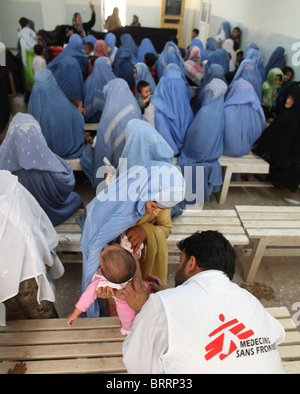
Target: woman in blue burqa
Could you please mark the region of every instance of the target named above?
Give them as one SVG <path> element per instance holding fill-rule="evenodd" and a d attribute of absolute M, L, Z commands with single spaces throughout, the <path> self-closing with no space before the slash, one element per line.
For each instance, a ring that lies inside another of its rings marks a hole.
<path fill-rule="evenodd" d="M 274 68 L 278 68 L 282 70 L 282 72 L 286 65 L 285 54 L 285 48 L 283 47 L 277 47 L 273 52 L 271 55 L 269 60 L 265 68 L 266 74 L 267 75 L 270 70 Z"/>
<path fill-rule="evenodd" d="M 125 47 L 120 47 L 117 52 L 116 55 L 113 66 L 113 71 L 116 76 L 125 80 L 128 84 L 131 90 L 133 90 L 135 83 L 133 73 L 134 67 L 136 63 L 136 59 L 129 48 Z"/>
<path fill-rule="evenodd" d="M 47 68 L 54 73 L 57 68 L 59 63 L 64 62 L 66 56 L 71 56 L 75 58 L 78 62 L 80 66 L 82 73 L 84 79 L 87 73 L 88 57 L 84 52 L 83 41 L 81 37 L 77 34 L 71 34 L 68 45 L 64 49 L 59 55 L 48 64 Z"/>
<path fill-rule="evenodd" d="M 66 160 L 74 159 L 81 156 L 84 146 L 84 117 L 68 99 L 58 86 L 56 81 L 50 70 L 44 69 L 35 72 L 35 81 L 28 105 L 28 111 L 39 123 L 49 148 L 57 155 Z"/>
<path fill-rule="evenodd" d="M 227 90 L 227 85 L 223 80 L 215 78 L 210 83 L 206 85 L 203 98 L 203 103 L 188 129 L 186 135 L 183 148 L 178 159 L 177 165 L 182 169 L 187 183 L 188 181 L 194 195 L 196 192 L 196 188 L 204 188 L 204 201 L 208 201 L 212 193 L 217 192 L 222 184 L 222 171 L 218 159 L 223 153 L 224 114 L 224 97 Z M 197 167 L 204 167 L 204 184 L 199 186 L 200 177 L 197 177 Z M 190 175 L 186 174 L 184 170 L 184 166 L 189 166 Z M 187 203 L 195 203 L 195 201 L 184 201 L 181 205 L 182 207 Z"/>
<path fill-rule="evenodd" d="M 138 48 L 133 38 L 130 34 L 126 33 L 127 34 L 122 34 L 120 38 L 120 44 L 119 48 L 128 48 L 136 59 Z"/>
<path fill-rule="evenodd" d="M 224 71 L 225 77 L 228 72 L 229 74 L 230 59 L 229 55 L 224 48 L 218 48 L 208 59 L 208 61 L 205 66 L 205 73 L 207 73 L 208 72 L 210 67 L 214 64 L 218 64 L 222 66 Z"/>
<path fill-rule="evenodd" d="M 110 48 L 110 50 L 108 54 L 109 59 L 111 60 L 111 64 L 115 63 L 114 62 L 115 57 L 118 50 L 118 48 L 116 45 L 116 41 L 117 39 L 115 34 L 111 32 L 107 32 L 109 33 L 106 33 L 104 40 L 109 48 Z"/>
<path fill-rule="evenodd" d="M 97 132 L 97 138 L 95 148 L 92 148 L 90 144 L 86 145 L 85 149 L 80 160 L 81 165 L 83 170 L 89 179 L 94 189 L 103 180 L 104 174 L 97 176 L 97 170 L 104 167 L 104 158 L 106 157 L 113 167 L 117 168 L 119 159 L 125 144 L 125 131 L 128 121 L 132 119 L 141 119 L 142 115 L 136 99 L 130 90 L 127 82 L 122 79 L 118 78 L 112 80 L 106 84 L 103 91 L 105 100 L 104 108 L 102 113 Z"/>
<path fill-rule="evenodd" d="M 254 61 L 250 59 L 246 59 L 244 60 L 243 60 L 238 69 L 230 85 L 229 86 L 229 92 L 235 81 L 241 78 L 249 82 L 253 87 L 258 97 L 260 102 L 262 101 L 262 86 L 263 80 L 262 82 L 261 76 L 257 67 Z"/>
<path fill-rule="evenodd" d="M 59 87 L 68 98 L 76 98 L 83 102 L 83 84 L 84 82 L 81 70 L 77 60 L 70 56 L 66 56 L 63 62 L 60 62 L 56 70 L 53 74 Z"/>
<path fill-rule="evenodd" d="M 155 128 L 167 142 L 173 150 L 175 156 L 177 156 L 183 145 L 186 132 L 193 118 L 193 114 L 190 103 L 187 87 L 182 77 L 181 70 L 177 67 L 170 67 L 160 80 L 151 101 L 155 108 Z"/>
<path fill-rule="evenodd" d="M 185 66 L 182 58 L 181 53 L 178 47 L 174 42 L 170 41 L 168 41 L 165 45 L 163 51 L 162 51 L 156 64 L 156 68 L 158 79 L 158 80 L 163 76 L 165 68 L 171 63 L 177 64 L 181 69 L 184 75 L 185 75 Z"/>
<path fill-rule="evenodd" d="M 117 78 L 111 69 L 111 63 L 109 59 L 105 57 L 100 57 L 94 62 L 93 73 L 85 80 L 83 89 L 84 95 L 84 109 L 87 123 L 99 123 L 100 118 L 105 104 L 104 89 L 105 85 L 110 81 Z"/>
<path fill-rule="evenodd" d="M 192 101 L 192 105 L 193 111 L 195 114 L 198 112 L 202 105 L 203 100 L 206 87 L 213 79 L 220 79 L 226 83 L 227 85 L 227 81 L 224 73 L 224 69 L 220 64 L 214 63 L 209 68 L 205 74 L 202 84 L 195 97 Z"/>
<path fill-rule="evenodd" d="M 266 79 L 266 72 L 265 68 L 263 64 L 264 60 L 262 54 L 259 49 L 256 49 L 256 44 L 250 44 L 250 45 L 245 51 L 244 59 L 249 59 L 253 60 L 257 67 L 261 76 L 262 81 L 264 82 Z"/>
<path fill-rule="evenodd" d="M 75 185 L 75 179 L 72 168 L 67 162 L 56 155 L 50 150 L 42 133 L 40 125 L 31 115 L 18 113 L 14 117 L 11 122 L 5 139 L 3 143 L 0 147 L 0 169 L 9 171 L 18 177 L 19 182 L 33 195 L 48 216 L 54 226 L 61 224 L 67 219 L 77 210 L 83 207 L 83 203 L 81 198 L 78 194 L 73 192 Z"/>
<path fill-rule="evenodd" d="M 144 38 L 138 47 L 136 57 L 137 62 L 144 62 L 145 58 L 145 56 L 147 53 L 151 53 L 155 55 L 157 58 L 157 52 L 152 42 L 149 38 Z"/>
<path fill-rule="evenodd" d="M 253 87 L 249 82 L 241 78 L 233 83 L 224 105 L 225 117 L 224 146 L 223 155 L 230 156 L 239 157 L 249 153 L 254 143 L 261 135 L 266 126 L 266 122 L 263 110 L 261 104 Z"/>
<path fill-rule="evenodd" d="M 99 267 L 100 253 L 106 244 L 114 242 L 124 231 L 135 249 L 144 243 L 143 253 L 140 262 L 142 274 L 144 278 L 149 274 L 157 275 L 163 282 L 167 275 L 168 256 L 167 239 L 170 234 L 172 226 L 170 218 L 170 208 L 176 205 L 184 199 L 185 189 L 185 182 L 180 170 L 168 163 L 152 161 L 133 167 L 122 174 L 91 201 L 86 210 L 87 214 L 81 240 L 81 249 L 83 253 L 83 266 L 82 291 L 84 291 Z M 105 314 L 105 310 L 100 312 L 99 303 L 95 302 L 87 311 L 87 317 L 98 317 Z"/>

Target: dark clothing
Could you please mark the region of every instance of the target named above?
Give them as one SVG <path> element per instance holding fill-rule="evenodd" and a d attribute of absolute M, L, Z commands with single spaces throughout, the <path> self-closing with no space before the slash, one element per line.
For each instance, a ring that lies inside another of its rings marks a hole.
<path fill-rule="evenodd" d="M 95 24 L 96 20 L 96 16 L 95 12 L 92 12 L 91 20 L 88 22 L 82 24 L 83 30 L 84 30 L 86 35 L 87 35 L 91 32 L 90 31 Z M 73 25 L 74 34 L 75 33 L 81 35 L 81 33 L 80 29 L 78 29 Z"/>
<path fill-rule="evenodd" d="M 297 83 L 288 89 L 288 94 L 294 97 L 294 105 L 289 109 L 284 109 L 265 130 L 260 138 L 255 142 L 253 152 L 270 163 L 270 180 L 274 186 L 281 189 L 288 188 L 291 192 L 295 192 L 298 188 L 300 181 L 300 85 Z"/>

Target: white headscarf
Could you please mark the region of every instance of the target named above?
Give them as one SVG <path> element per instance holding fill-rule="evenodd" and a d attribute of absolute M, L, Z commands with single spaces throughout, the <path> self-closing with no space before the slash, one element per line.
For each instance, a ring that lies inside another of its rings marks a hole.
<path fill-rule="evenodd" d="M 234 41 L 231 39 L 226 39 L 223 44 L 222 47 L 222 48 L 226 50 L 226 52 L 230 54 L 231 58 L 230 59 L 230 72 L 235 70 L 236 58 L 236 53 L 234 49 Z"/>
<path fill-rule="evenodd" d="M 55 302 L 55 288 L 51 279 L 56 279 L 62 276 L 64 272 L 63 266 L 53 250 L 58 244 L 58 238 L 56 232 L 47 216 L 32 195 L 18 182 L 18 178 L 7 171 L 0 171 L 0 289 L 0 303 L 13 297 L 19 293 L 19 284 L 23 281 L 28 279 L 35 278 L 38 286 L 38 292 L 37 301 L 47 300 L 51 302 Z M 47 274 L 46 270 L 46 264 L 50 269 Z"/>

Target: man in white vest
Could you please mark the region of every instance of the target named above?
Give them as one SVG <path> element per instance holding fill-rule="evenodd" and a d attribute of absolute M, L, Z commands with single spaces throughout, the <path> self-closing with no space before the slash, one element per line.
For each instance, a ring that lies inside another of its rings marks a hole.
<path fill-rule="evenodd" d="M 123 360 L 128 372 L 132 374 L 273 374 L 284 373 L 277 347 L 285 337 L 284 329 L 265 309 L 257 299 L 248 292 L 232 282 L 235 271 L 235 251 L 223 235 L 213 230 L 200 233 L 196 233 L 179 243 L 178 247 L 182 252 L 175 279 L 175 288 L 163 290 L 149 296 L 140 279 L 136 278 L 123 291 L 124 298 L 137 313 L 132 330 L 124 342 L 123 349 Z M 161 290 L 161 282 L 158 286 L 151 282 L 152 289 Z"/>

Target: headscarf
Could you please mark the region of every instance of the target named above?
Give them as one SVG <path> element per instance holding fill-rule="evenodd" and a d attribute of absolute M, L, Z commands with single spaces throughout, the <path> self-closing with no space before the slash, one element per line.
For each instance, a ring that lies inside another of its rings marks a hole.
<path fill-rule="evenodd" d="M 192 186 L 193 194 L 196 190 L 197 184 L 200 180 L 197 176 L 196 167 L 204 167 L 204 201 L 209 201 L 210 194 L 218 191 L 222 181 L 222 171 L 218 159 L 223 153 L 224 114 L 224 98 L 227 88 L 227 84 L 223 81 L 219 79 L 214 79 L 205 86 L 203 104 L 190 125 L 187 131 L 183 148 L 181 150 L 177 165 L 184 171 L 185 166 L 192 166 L 192 179 L 188 181 Z M 188 180 L 186 173 L 184 178 Z"/>
<path fill-rule="evenodd" d="M 105 104 L 104 89 L 105 85 L 110 81 L 117 78 L 111 70 L 111 64 L 107 57 L 99 57 L 94 64 L 93 72 L 86 80 L 84 84 L 84 108 L 87 120 L 93 116 L 97 111 L 102 112 Z"/>
<path fill-rule="evenodd" d="M 223 42 L 227 39 L 231 37 L 231 26 L 229 22 L 225 21 L 223 22 L 222 22 L 219 29 L 216 37 L 216 41 L 219 42 Z"/>
<path fill-rule="evenodd" d="M 137 119 L 132 119 L 127 123 L 126 132 L 126 141 L 120 158 L 126 158 L 127 162 L 127 169 L 144 162 L 153 161 L 160 161 L 172 164 L 173 162 L 174 152 L 168 144 L 155 129 L 154 127 L 147 122 Z"/>
<path fill-rule="evenodd" d="M 229 71 L 231 72 L 235 70 L 236 58 L 236 53 L 234 49 L 234 42 L 231 38 L 225 40 L 222 46 L 226 51 L 228 53 L 229 53 L 231 58 L 230 59 Z"/>
<path fill-rule="evenodd" d="M 145 56 L 147 53 L 151 53 L 155 55 L 156 56 L 158 55 L 156 50 L 154 46 L 149 38 L 144 38 L 138 47 L 136 56 L 137 62 L 144 62 L 145 58 Z"/>
<path fill-rule="evenodd" d="M 84 127 L 84 118 L 75 107 L 67 98 L 58 86 L 55 79 L 50 70 L 46 69 L 42 69 L 35 73 L 35 81 L 28 105 L 28 111 L 39 123 L 48 145 L 52 152 L 65 159 L 73 159 L 80 156 L 84 147 L 83 131 Z"/>
<path fill-rule="evenodd" d="M 208 61 L 205 66 L 205 73 L 207 73 L 209 69 L 212 64 L 218 64 L 222 66 L 224 70 L 224 74 L 226 75 L 229 71 L 230 59 L 228 54 L 225 49 L 221 48 L 219 49 L 218 49 L 209 57 Z"/>
<path fill-rule="evenodd" d="M 48 64 L 47 68 L 54 73 L 56 70 L 60 62 L 63 62 L 66 56 L 71 56 L 75 58 L 78 62 L 82 71 L 83 77 L 85 78 L 87 71 L 88 56 L 85 54 L 83 46 L 83 41 L 78 34 L 71 34 L 68 45 L 64 49 L 59 55 Z"/>
<path fill-rule="evenodd" d="M 140 220 L 145 215 L 145 203 L 148 201 L 154 201 L 163 207 L 170 208 L 183 200 L 185 191 L 185 183 L 183 177 L 176 167 L 168 163 L 151 161 L 153 162 L 142 163 L 137 167 L 133 167 L 126 172 L 122 174 L 99 194 L 87 207 L 87 215 L 81 239 L 81 249 L 83 253 L 83 268 L 82 291 L 84 291 L 96 271 L 99 267 L 99 256 L 105 244 L 113 241 L 121 234 Z M 95 317 L 99 316 L 99 312 L 95 303 L 89 309 L 87 313 L 87 317 Z"/>
<path fill-rule="evenodd" d="M 184 74 L 185 74 L 185 68 L 181 53 L 179 49 L 176 44 L 171 41 L 168 41 L 165 45 L 163 50 L 159 57 L 159 58 L 156 64 L 156 68 L 158 79 L 159 80 L 163 75 L 164 71 L 168 64 L 173 63 L 178 65 L 181 69 Z"/>
<path fill-rule="evenodd" d="M 77 31 L 83 40 L 86 36 L 86 33 L 83 27 L 83 24 L 79 25 L 76 22 L 76 16 L 80 13 L 75 13 L 73 16 L 72 21 L 72 25 L 75 31 Z"/>
<path fill-rule="evenodd" d="M 267 107 L 271 109 L 276 100 L 276 96 L 277 92 L 280 88 L 284 78 L 284 75 L 281 69 L 277 68 L 275 68 L 270 70 L 267 76 L 267 80 L 263 82 L 262 89 L 262 105 Z M 281 81 L 282 81 L 280 85 L 276 85 L 275 83 L 275 79 L 278 75 L 282 77 Z"/>
<path fill-rule="evenodd" d="M 94 52 L 95 56 L 102 57 L 108 57 L 107 50 L 108 45 L 107 44 L 105 41 L 100 39 L 101 40 L 97 40 L 94 47 Z"/>
<path fill-rule="evenodd" d="M 272 54 L 269 59 L 268 63 L 265 68 L 266 72 L 267 75 L 271 69 L 276 68 L 283 70 L 286 65 L 285 58 L 285 48 L 281 47 L 277 47 Z"/>
<path fill-rule="evenodd" d="M 253 87 L 254 88 L 260 102 L 262 101 L 262 83 L 261 76 L 256 65 L 253 60 L 249 59 L 244 59 L 241 63 L 229 87 L 229 92 L 231 88 L 235 81 L 241 78 L 249 82 Z"/>
<path fill-rule="evenodd" d="M 259 138 L 266 126 L 266 120 L 259 100 L 252 85 L 241 78 L 234 82 L 224 104 L 225 116 L 224 146 L 224 150 L 223 154 L 227 156 L 234 156 L 239 157 L 248 154 L 252 148 L 254 142 Z"/>
<path fill-rule="evenodd" d="M 119 18 L 119 11 L 118 7 L 115 7 L 111 16 L 109 16 L 107 26 L 108 31 L 112 31 L 116 29 L 118 29 L 122 27 L 121 22 Z"/>
<path fill-rule="evenodd" d="M 14 116 L 11 122 L 5 139 L 3 143 L 0 147 L 0 169 L 9 171 L 18 176 L 20 182 L 34 197 L 48 216 L 54 226 L 61 223 L 71 216 L 74 212 L 83 206 L 82 200 L 79 195 L 73 192 L 75 185 L 75 179 L 72 168 L 67 162 L 56 155 L 49 149 L 38 122 L 31 115 L 19 113 Z"/>
<path fill-rule="evenodd" d="M 254 47 L 257 44 L 250 44 L 249 48 L 245 51 L 244 59 L 250 59 L 254 61 L 260 73 L 263 82 L 266 78 L 266 73 L 265 68 L 263 64 L 263 57 L 260 51 Z"/>
<path fill-rule="evenodd" d="M 68 98 L 76 98 L 83 101 L 83 78 L 81 70 L 77 60 L 70 56 L 66 56 L 63 62 L 60 62 L 56 70 L 53 74 L 59 87 Z"/>
<path fill-rule="evenodd" d="M 116 168 L 121 154 L 125 144 L 125 131 L 128 121 L 132 119 L 141 119 L 142 115 L 136 99 L 130 90 L 128 84 L 123 80 L 119 78 L 109 81 L 105 86 L 103 91 L 105 100 L 105 104 L 98 127 L 96 145 L 94 150 L 92 159 L 87 155 L 83 155 L 81 159 L 81 163 L 83 170 L 89 178 L 94 188 L 102 181 L 102 177 L 97 177 L 97 170 L 104 165 L 103 159 L 106 157 L 111 164 Z"/>
<path fill-rule="evenodd" d="M 175 155 L 177 155 L 182 147 L 187 129 L 193 118 L 193 113 L 191 108 L 186 86 L 182 78 L 182 75 L 179 68 L 169 68 L 166 74 L 161 78 L 156 88 L 155 93 L 151 100 L 155 108 L 155 124 L 157 130 L 168 143 L 173 150 Z"/>
<path fill-rule="evenodd" d="M 106 34 L 104 40 L 109 48 L 112 50 L 110 51 L 112 52 L 108 53 L 108 57 L 110 58 L 112 63 L 113 63 L 116 55 L 116 53 L 118 49 L 116 46 L 116 35 L 110 32 Z"/>
<path fill-rule="evenodd" d="M 18 178 L 7 171 L 0 171 L 0 247 L 1 251 L 0 268 L 0 301 L 1 303 L 17 295 L 19 291 L 19 286 L 21 282 L 34 277 L 38 287 L 37 299 L 38 303 L 44 300 L 55 302 L 55 288 L 51 280 L 60 278 L 64 273 L 64 268 L 54 252 L 58 244 L 58 238 L 56 232 L 47 216 L 37 202 L 23 186 L 18 182 Z M 46 273 L 46 265 L 51 269 Z"/>
<path fill-rule="evenodd" d="M 208 59 L 208 57 L 205 49 L 203 45 L 202 41 L 197 38 L 194 38 L 191 43 L 190 48 L 194 46 L 198 47 L 200 50 L 201 60 L 204 61 Z"/>
<path fill-rule="evenodd" d="M 154 94 L 156 88 L 156 84 L 146 64 L 141 62 L 137 62 L 139 63 L 136 63 L 135 67 L 137 71 L 136 85 L 137 85 L 139 81 L 143 80 L 149 83 L 151 87 L 152 95 Z M 138 97 L 138 93 L 136 90 L 136 97 Z"/>
<path fill-rule="evenodd" d="M 187 79 L 188 78 L 199 87 L 203 78 L 205 73 L 203 65 L 202 65 L 200 49 L 198 47 L 194 46 L 190 48 L 188 53 L 189 55 L 188 60 L 185 61 L 186 75 Z"/>

